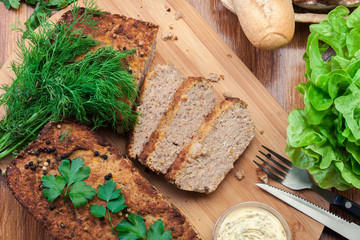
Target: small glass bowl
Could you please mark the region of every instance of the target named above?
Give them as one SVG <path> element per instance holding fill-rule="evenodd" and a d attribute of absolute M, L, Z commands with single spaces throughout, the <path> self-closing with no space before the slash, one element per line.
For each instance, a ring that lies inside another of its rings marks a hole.
<path fill-rule="evenodd" d="M 214 226 L 212 234 L 212 240 L 217 240 L 217 236 L 221 226 L 224 221 L 229 215 L 235 211 L 240 209 L 251 208 L 259 208 L 266 211 L 270 213 L 278 219 L 283 227 L 286 237 L 287 240 L 292 240 L 292 236 L 290 228 L 284 217 L 276 210 L 273 208 L 261 202 L 257 202 L 251 201 L 249 202 L 245 202 L 237 204 L 229 208 L 224 212 L 221 215 L 218 219 Z"/>

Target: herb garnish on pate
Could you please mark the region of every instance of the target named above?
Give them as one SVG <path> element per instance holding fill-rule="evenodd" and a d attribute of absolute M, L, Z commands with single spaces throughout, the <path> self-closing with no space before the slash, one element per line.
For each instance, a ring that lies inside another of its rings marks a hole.
<path fill-rule="evenodd" d="M 76 158 L 71 161 L 67 160 L 62 160 L 61 165 L 57 168 L 63 176 L 56 176 L 56 178 L 52 175 L 42 177 L 43 194 L 49 202 L 53 202 L 56 198 L 62 194 L 64 195 L 64 202 L 65 204 L 66 197 L 69 196 L 75 207 L 78 208 L 87 204 L 96 194 L 95 189 L 88 185 L 83 181 L 89 177 L 90 169 L 88 166 L 84 166 L 84 161 L 80 158 Z M 142 216 L 131 213 L 127 215 L 127 220 L 123 220 L 115 227 L 118 232 L 117 237 L 122 240 L 135 240 L 139 239 L 154 240 L 168 240 L 172 239 L 171 232 L 168 230 L 164 231 L 165 226 L 161 219 L 157 220 L 151 225 L 149 230 L 146 231 L 144 220 Z M 126 208 L 125 199 L 123 194 L 121 194 L 121 189 L 115 189 L 116 183 L 111 179 L 98 186 L 97 198 L 106 201 L 106 207 L 102 205 L 90 205 L 90 213 L 96 217 L 103 218 L 106 216 L 106 210 L 113 233 L 115 233 L 112 221 L 112 214 L 117 213 Z M 51 205 L 49 210 L 53 210 L 55 206 Z M 69 192 L 69 187 L 71 187 Z"/>
<path fill-rule="evenodd" d="M 171 232 L 168 230 L 164 231 L 165 226 L 161 219 L 157 220 L 151 225 L 149 230 L 146 231 L 145 226 L 144 220 L 141 215 L 132 214 L 128 214 L 128 220 L 130 221 L 124 220 L 115 227 L 119 231 L 118 238 L 122 240 L 135 240 L 139 239 L 152 240 L 168 240 L 172 239 Z"/>
<path fill-rule="evenodd" d="M 43 188 L 43 195 L 47 198 L 49 202 L 53 202 L 56 198 L 62 194 L 64 195 L 64 204 L 68 195 L 76 208 L 83 206 L 96 195 L 96 191 L 91 186 L 86 184 L 83 180 L 87 179 L 89 177 L 90 169 L 88 166 L 84 166 L 84 161 L 80 158 L 76 158 L 71 161 L 71 165 L 69 160 L 62 160 L 61 165 L 57 168 L 63 176 L 56 176 L 56 179 L 53 175 L 45 176 L 41 178 Z"/>
<path fill-rule="evenodd" d="M 112 222 L 112 213 L 117 213 L 127 207 L 128 206 L 123 203 L 125 202 L 124 195 L 119 193 L 121 193 L 121 189 L 116 189 L 115 191 L 116 184 L 112 179 L 106 181 L 105 184 L 101 185 L 98 186 L 98 190 L 97 197 L 102 200 L 106 201 L 106 207 L 102 205 L 90 205 L 90 213 L 95 216 L 100 218 L 101 217 L 105 217 L 107 210 L 108 218 L 113 232 L 114 234 L 114 228 Z"/>
<path fill-rule="evenodd" d="M 133 54 L 136 50 L 117 51 L 110 46 L 104 46 L 93 52 L 89 50 L 100 43 L 91 36 L 83 34 L 83 29 L 76 29 L 76 24 L 96 29 L 97 22 L 91 16 L 103 14 L 91 1 L 89 2 L 82 13 L 76 3 L 72 10 L 74 21 L 69 24 L 63 23 L 43 22 L 37 31 L 30 30 L 26 37 L 28 44 L 24 39 L 18 40 L 18 62 L 12 62 L 12 69 L 16 76 L 11 86 L 1 86 L 4 93 L 0 95 L 0 106 L 4 106 L 6 114 L 0 123 L 0 159 L 11 153 L 15 154 L 35 139 L 42 128 L 49 121 L 58 122 L 67 118 L 74 119 L 81 123 L 92 125 L 93 129 L 104 126 L 110 126 L 115 129 L 120 124 L 126 131 L 136 122 L 137 114 L 129 105 L 134 105 L 137 94 L 137 85 L 132 75 L 126 69 L 124 61 L 129 55 Z M 85 57 L 77 61 L 80 55 Z M 24 32 L 22 28 L 17 29 Z"/>

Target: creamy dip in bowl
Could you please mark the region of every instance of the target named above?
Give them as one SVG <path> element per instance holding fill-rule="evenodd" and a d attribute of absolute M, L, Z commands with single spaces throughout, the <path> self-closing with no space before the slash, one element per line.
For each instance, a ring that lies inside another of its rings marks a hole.
<path fill-rule="evenodd" d="M 212 240 L 288 240 L 292 240 L 290 229 L 285 219 L 281 215 L 281 214 L 271 207 L 260 202 L 244 202 L 231 207 L 220 216 L 214 227 L 212 238 Z"/>

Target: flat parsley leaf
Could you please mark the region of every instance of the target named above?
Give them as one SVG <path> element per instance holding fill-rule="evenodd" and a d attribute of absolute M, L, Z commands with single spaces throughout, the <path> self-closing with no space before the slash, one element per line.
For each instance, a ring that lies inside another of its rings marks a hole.
<path fill-rule="evenodd" d="M 96 195 L 96 191 L 89 185 L 85 185 L 87 184 L 83 181 L 78 181 L 80 182 L 75 182 L 71 188 L 68 195 L 76 208 L 83 206 Z"/>
<path fill-rule="evenodd" d="M 39 26 L 42 20 L 45 20 L 46 18 L 51 16 L 51 9 L 48 9 L 46 6 L 46 2 L 42 0 L 36 6 L 33 13 L 25 23 L 25 26 L 29 29 L 31 29 L 33 30 Z M 28 31 L 30 30 L 26 30 Z"/>
<path fill-rule="evenodd" d="M 99 185 L 98 188 L 98 195 L 97 193 L 98 198 L 99 198 L 107 202 L 108 202 L 111 200 L 118 198 L 120 195 L 121 189 L 119 189 L 115 190 L 116 184 L 112 179 L 111 180 L 107 180 L 105 184 L 103 185 Z"/>
<path fill-rule="evenodd" d="M 62 192 L 66 184 L 66 182 L 63 177 L 59 176 L 56 177 L 56 178 L 52 175 L 48 176 L 43 176 L 41 180 L 42 180 L 42 184 L 44 188 L 43 191 L 43 195 L 49 200 L 47 201 L 53 202 Z"/>
<path fill-rule="evenodd" d="M 81 181 L 86 179 L 89 177 L 90 169 L 88 166 L 84 166 L 84 161 L 80 158 L 75 158 L 77 159 L 73 159 L 70 167 L 70 162 L 67 160 L 63 160 L 58 168 L 68 185 L 70 185 L 74 183 L 75 182 Z"/>
<path fill-rule="evenodd" d="M 91 214 L 93 214 L 95 216 L 101 218 L 99 217 L 104 217 L 106 213 L 106 207 L 105 207 L 101 205 L 90 205 L 90 210 Z"/>
<path fill-rule="evenodd" d="M 62 193 L 64 196 L 64 204 L 67 196 L 69 196 L 75 207 L 78 208 L 84 205 L 91 199 L 96 195 L 96 191 L 91 186 L 86 184 L 83 180 L 89 178 L 90 168 L 86 166 L 84 167 L 84 162 L 81 158 L 77 158 L 72 161 L 71 165 L 69 160 L 63 160 L 58 168 L 62 176 L 57 176 L 56 178 L 52 175 L 47 176 L 43 176 L 41 179 L 43 187 L 43 195 L 51 202 L 55 200 Z"/>
<path fill-rule="evenodd" d="M 20 0 L 9 0 L 10 4 L 12 8 L 18 9 L 20 5 Z"/>
<path fill-rule="evenodd" d="M 3 2 L 6 8 L 9 9 L 10 9 L 11 6 L 9 0 L 0 0 L 0 2 Z"/>
<path fill-rule="evenodd" d="M 129 222 L 126 220 L 122 220 L 116 227 L 116 228 L 119 232 L 117 236 L 119 239 L 124 240 L 135 240 L 144 238 L 145 234 L 145 226 L 144 219 L 139 215 L 133 214 L 129 214 L 128 217 Z"/>
<path fill-rule="evenodd" d="M 150 230 L 147 230 L 146 235 L 146 240 L 168 240 L 172 239 L 171 232 L 168 230 L 164 231 L 165 226 L 161 219 L 159 219 L 150 226 Z"/>
<path fill-rule="evenodd" d="M 0 2 L 3 2 L 6 8 L 9 9 L 10 9 L 10 7 L 17 9 L 19 8 L 20 4 L 20 0 L 0 0 Z"/>
<path fill-rule="evenodd" d="M 117 199 L 110 201 L 107 203 L 107 207 L 109 208 L 111 212 L 116 213 L 117 213 L 125 208 L 128 205 L 124 205 L 125 199 L 124 200 L 124 196 L 122 193 Z"/>
<path fill-rule="evenodd" d="M 144 220 L 141 215 L 129 214 L 128 219 L 130 222 L 126 220 L 121 221 L 115 228 L 120 232 L 117 236 L 120 240 L 135 240 L 139 239 L 154 240 L 168 240 L 172 239 L 171 232 L 168 230 L 164 231 L 165 226 L 161 219 L 158 220 L 151 225 L 149 230 L 146 231 L 146 238 L 145 235 L 145 225 Z"/>
<path fill-rule="evenodd" d="M 48 3 L 48 7 L 58 8 L 61 9 L 66 7 L 70 4 L 76 1 L 77 0 L 49 0 Z"/>
<path fill-rule="evenodd" d="M 105 214 L 106 210 L 107 207 L 108 213 L 108 217 L 111 227 L 114 233 L 114 229 L 112 223 L 112 213 L 116 213 L 124 209 L 127 205 L 124 204 L 125 200 L 124 199 L 124 195 L 119 193 L 121 193 L 121 189 L 116 189 L 115 191 L 116 184 L 111 178 L 111 180 L 107 180 L 103 185 L 99 185 L 98 188 L 98 192 L 97 194 L 98 198 L 103 200 L 107 203 L 106 207 L 102 206 L 103 205 L 91 205 L 90 208 L 90 213 L 97 217 L 104 217 L 106 213 Z"/>
<path fill-rule="evenodd" d="M 40 1 L 41 0 L 25 0 L 25 3 L 31 5 L 35 5 L 36 3 Z"/>

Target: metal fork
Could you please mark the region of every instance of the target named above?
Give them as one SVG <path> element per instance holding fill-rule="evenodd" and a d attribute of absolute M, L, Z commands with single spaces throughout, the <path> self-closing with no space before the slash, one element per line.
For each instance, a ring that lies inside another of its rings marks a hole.
<path fill-rule="evenodd" d="M 262 145 L 269 153 L 267 154 L 260 150 L 259 151 L 268 161 L 265 160 L 259 156 L 255 156 L 259 159 L 270 168 L 267 168 L 257 162 L 253 160 L 253 162 L 265 172 L 273 179 L 277 181 L 283 185 L 293 190 L 311 189 L 321 196 L 326 200 L 332 204 L 338 206 L 352 215 L 358 219 L 360 219 L 360 206 L 354 202 L 334 192 L 321 188 L 312 181 L 308 173 L 305 169 L 301 169 L 293 165 L 292 162 L 270 149 Z M 280 161 L 274 159 L 272 155 L 279 159 Z"/>

